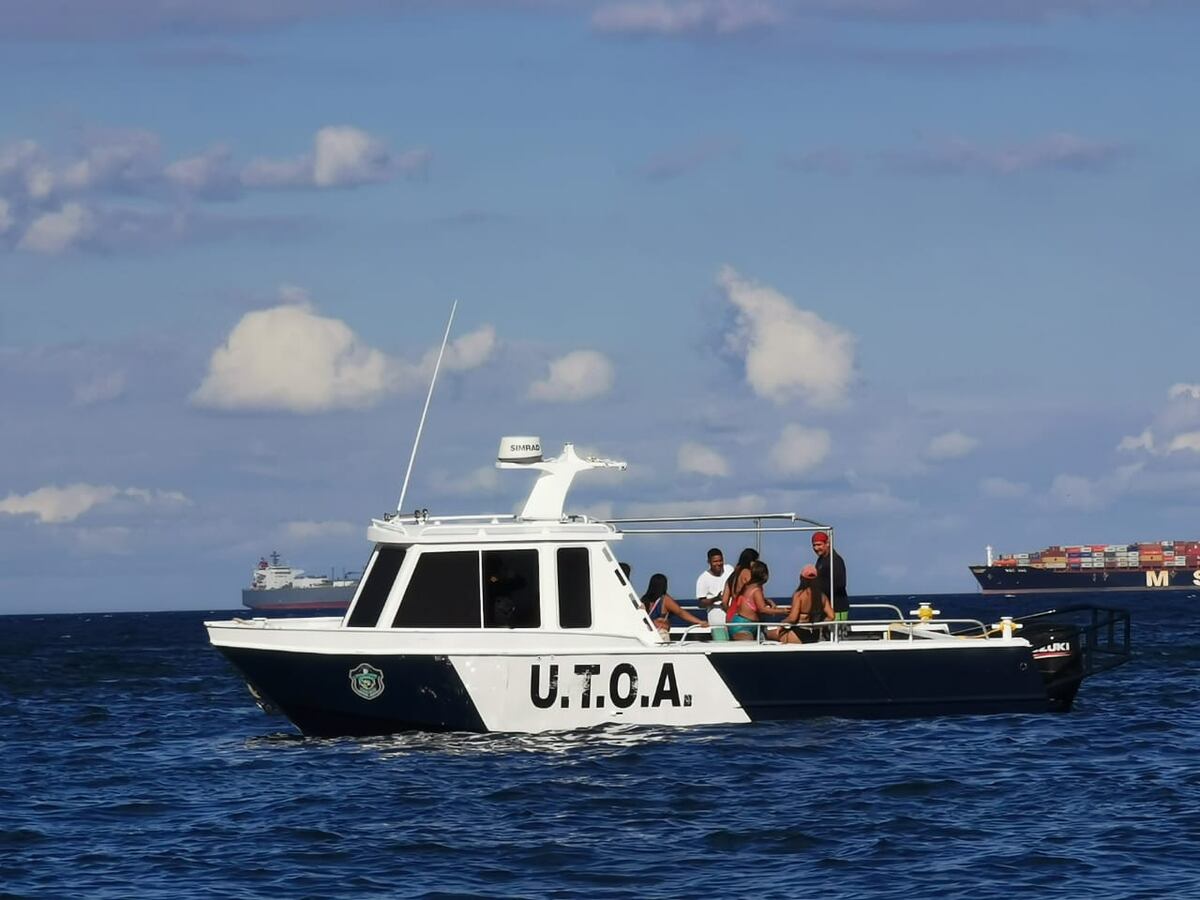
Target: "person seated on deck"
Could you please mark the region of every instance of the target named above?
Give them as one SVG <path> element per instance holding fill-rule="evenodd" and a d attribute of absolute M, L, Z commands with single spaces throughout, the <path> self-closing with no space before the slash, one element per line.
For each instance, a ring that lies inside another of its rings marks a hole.
<path fill-rule="evenodd" d="M 746 623 L 759 623 L 764 616 L 786 615 L 788 609 L 779 607 L 764 594 L 763 587 L 769 578 L 769 567 L 759 559 L 749 564 L 749 576 L 740 593 L 730 601 L 728 623 L 728 630 L 733 640 L 753 640 L 759 638 L 759 626 Z"/>
<path fill-rule="evenodd" d="M 810 564 L 802 569 L 798 586 L 792 596 L 791 605 L 779 628 L 769 630 L 767 634 L 768 639 L 786 643 L 809 643 L 817 640 L 818 636 L 814 629 L 805 626 L 833 619 L 833 610 L 831 602 L 819 589 L 817 585 L 818 573 L 815 566 Z"/>
<path fill-rule="evenodd" d="M 671 615 L 677 616 L 690 624 L 699 625 L 706 627 L 708 623 L 682 608 L 668 592 L 668 580 L 664 574 L 657 573 L 651 576 L 647 589 L 641 598 L 642 605 L 658 630 L 665 633 L 669 632 Z"/>

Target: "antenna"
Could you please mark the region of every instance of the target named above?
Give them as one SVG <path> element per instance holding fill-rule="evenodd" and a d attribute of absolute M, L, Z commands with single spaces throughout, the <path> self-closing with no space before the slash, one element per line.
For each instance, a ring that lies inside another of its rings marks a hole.
<path fill-rule="evenodd" d="M 452 303 L 452 308 L 434 370 L 414 442 L 397 507 L 398 513 L 402 510 L 416 454 L 442 359 L 448 340 L 457 305 L 457 299 Z"/>

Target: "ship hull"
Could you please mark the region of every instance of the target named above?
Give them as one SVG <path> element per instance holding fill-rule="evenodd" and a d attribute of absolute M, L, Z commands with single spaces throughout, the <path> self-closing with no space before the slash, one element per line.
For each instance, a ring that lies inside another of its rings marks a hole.
<path fill-rule="evenodd" d="M 347 609 L 356 589 L 356 585 L 302 588 L 278 588 L 266 590 L 244 589 L 242 593 L 242 602 L 247 608 L 265 612 L 281 611 L 304 611 L 308 610 L 343 611 Z"/>
<path fill-rule="evenodd" d="M 983 593 L 992 594 L 1121 591 L 1200 590 L 1200 569 L 1180 567 L 1071 570 L 1037 568 L 1026 566 L 971 566 L 970 570 L 977 580 Z"/>
<path fill-rule="evenodd" d="M 921 647 L 881 641 L 870 645 L 764 651 L 755 645 L 698 653 L 648 651 L 612 654 L 480 656 L 403 653 L 305 653 L 246 646 L 217 646 L 245 677 L 253 695 L 266 710 L 282 712 L 306 735 L 326 736 L 388 734 L 408 731 L 543 732 L 618 723 L 652 725 L 693 725 L 803 719 L 828 716 L 868 718 L 1058 712 L 1070 710 L 1082 673 L 1064 679 L 1043 669 L 1028 645 Z M 370 673 L 369 693 L 356 689 L 356 676 Z"/>

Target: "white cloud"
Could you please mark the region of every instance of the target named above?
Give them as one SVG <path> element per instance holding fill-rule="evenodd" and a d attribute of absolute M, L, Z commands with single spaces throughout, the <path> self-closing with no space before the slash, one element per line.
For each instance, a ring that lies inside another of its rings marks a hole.
<path fill-rule="evenodd" d="M 777 25 L 784 19 L 773 3 L 759 0 L 651 0 L 648 2 L 635 2 L 613 3 L 602 6 L 593 13 L 591 23 L 593 28 L 600 32 L 626 34 L 650 34 L 668 36 L 699 34 L 712 34 L 723 35 Z"/>
<path fill-rule="evenodd" d="M 168 181 L 188 194 L 210 199 L 234 199 L 242 190 L 241 180 L 233 168 L 230 149 L 221 145 L 197 155 L 180 159 L 166 166 L 164 174 Z"/>
<path fill-rule="evenodd" d="M 816 467 L 825 460 L 831 450 L 831 437 L 825 429 L 807 428 L 794 424 L 788 424 L 784 428 L 779 438 L 770 451 L 770 460 L 775 470 L 782 474 L 797 475 L 805 473 Z"/>
<path fill-rule="evenodd" d="M 979 487 L 981 494 L 987 497 L 999 499 L 1009 499 L 1022 497 L 1028 494 L 1030 488 L 1028 484 L 1020 482 L 1016 482 L 1000 477 L 986 477 L 981 480 Z"/>
<path fill-rule="evenodd" d="M 798 396 L 816 405 L 834 405 L 843 400 L 851 382 L 854 364 L 854 337 L 847 332 L 823 320 L 813 312 L 797 308 L 789 299 L 773 289 L 743 279 L 735 270 L 727 266 L 719 272 L 718 281 L 728 299 L 737 309 L 736 327 L 727 339 L 727 348 L 745 360 L 746 379 L 755 393 L 781 403 Z"/>
<path fill-rule="evenodd" d="M 1026 144 L 1000 147 L 986 146 L 961 138 L 929 143 L 915 152 L 894 152 L 888 156 L 897 169 L 928 175 L 961 175 L 978 174 L 998 176 L 1008 176 L 1036 170 L 1096 171 L 1110 166 L 1128 153 L 1127 148 L 1117 143 L 1092 140 L 1068 133 L 1055 133 Z"/>
<path fill-rule="evenodd" d="M 933 437 L 926 448 L 925 455 L 930 460 L 945 460 L 961 458 L 971 453 L 979 444 L 978 440 L 959 431 L 956 430 Z"/>
<path fill-rule="evenodd" d="M 615 368 L 606 356 L 596 351 L 579 349 L 550 362 L 548 377 L 533 383 L 528 391 L 531 399 L 549 402 L 576 402 L 591 399 L 607 393 L 615 381 Z"/>
<path fill-rule="evenodd" d="M 305 156 L 286 160 L 262 158 L 253 160 L 245 166 L 240 175 L 240 182 L 248 188 L 271 189 L 309 187 L 313 185 L 312 169 L 313 165 L 311 157 Z"/>
<path fill-rule="evenodd" d="M 121 372 L 113 372 L 99 375 L 86 382 L 76 385 L 73 392 L 73 403 L 77 406 L 90 406 L 110 401 L 118 398 L 124 393 L 126 382 L 125 375 Z"/>
<path fill-rule="evenodd" d="M 293 285 L 282 288 L 283 305 L 247 313 L 234 327 L 224 343 L 213 352 L 205 379 L 190 398 L 197 406 L 227 410 L 276 410 L 300 413 L 312 413 L 370 407 L 391 393 L 412 388 L 428 376 L 424 363 L 415 366 L 367 345 L 350 327 L 340 320 L 319 315 L 307 301 L 307 293 Z M 494 328 L 488 324 L 448 344 L 444 367 L 460 371 L 478 367 L 489 359 L 496 343 Z M 431 363 L 437 351 L 424 357 Z"/>
<path fill-rule="evenodd" d="M 183 493 L 160 491 L 134 487 L 121 489 L 111 485 L 96 485 L 77 483 L 60 487 L 55 485 L 39 488 L 25 495 L 11 494 L 0 502 L 0 512 L 12 515 L 34 515 L 40 523 L 53 524 L 73 522 L 96 507 L 132 501 L 135 505 L 167 507 L 191 504 Z"/>
<path fill-rule="evenodd" d="M 686 442 L 679 447 L 677 458 L 678 470 L 683 473 L 693 473 L 711 477 L 727 477 L 731 472 L 727 461 L 720 453 L 706 446 L 693 442 Z"/>
<path fill-rule="evenodd" d="M 1177 435 L 1170 442 L 1167 448 L 1168 454 L 1185 450 L 1200 453 L 1200 431 L 1194 431 Z"/>
<path fill-rule="evenodd" d="M 54 486 L 43 487 L 24 495 L 11 494 L 0 502 L 0 512 L 13 515 L 30 514 L 36 516 L 41 523 L 58 523 L 74 521 L 97 505 L 109 501 L 119 492 L 114 486 L 99 486 L 79 483 L 62 487 Z"/>
<path fill-rule="evenodd" d="M 152 490 L 140 488 L 127 488 L 118 493 L 118 500 L 122 498 L 129 498 L 137 501 L 141 504 L 160 508 L 166 508 L 191 505 L 191 500 L 181 492 L 175 491 Z"/>
<path fill-rule="evenodd" d="M 384 144 L 363 131 L 352 127 L 331 127 L 320 128 L 315 138 L 313 172 L 313 182 L 318 187 L 342 187 L 384 180 L 390 177 L 390 155 Z"/>
<path fill-rule="evenodd" d="M 284 524 L 282 528 L 282 539 L 290 544 L 318 540 L 335 537 L 343 537 L 360 533 L 364 530 L 361 526 L 357 526 L 352 523 L 343 521 L 308 521 L 291 521 Z"/>
<path fill-rule="evenodd" d="M 448 342 L 442 361 L 442 367 L 448 371 L 464 371 L 478 368 L 491 358 L 497 345 L 497 341 L 494 327 L 486 325 L 474 331 Z M 425 355 L 419 368 L 424 375 L 432 374 L 437 358 L 438 351 L 434 348 Z"/>
<path fill-rule="evenodd" d="M 1120 451 L 1132 451 L 1143 449 L 1151 453 L 1155 452 L 1155 446 L 1153 434 L 1150 428 L 1146 428 L 1140 435 L 1134 436 L 1124 436 L 1121 440 L 1117 448 Z"/>
<path fill-rule="evenodd" d="M 349 126 L 327 126 L 316 132 L 312 154 L 292 159 L 259 159 L 252 162 L 242 171 L 241 182 L 248 187 L 263 188 L 341 188 L 388 181 L 400 174 L 424 170 L 432 156 L 427 150 L 417 149 L 396 155 L 379 139 L 360 129 Z"/>
<path fill-rule="evenodd" d="M 94 226 L 94 215 L 79 203 L 67 203 L 58 212 L 48 212 L 36 217 L 18 244 L 18 248 L 31 251 L 51 254 L 60 252 L 85 239 L 90 235 Z"/>
<path fill-rule="evenodd" d="M 366 345 L 343 321 L 320 316 L 307 306 L 287 305 L 247 313 L 232 330 L 224 344 L 213 352 L 205 379 L 191 397 L 196 405 L 219 409 L 274 409 L 302 413 L 315 413 L 341 408 L 363 408 L 373 405 L 392 389 L 398 377 L 397 365 L 385 354 Z"/>
<path fill-rule="evenodd" d="M 311 151 L 293 158 L 255 160 L 246 165 L 235 164 L 231 150 L 222 144 L 172 161 L 164 160 L 159 135 L 145 130 L 88 129 L 77 146 L 56 155 L 30 139 L 0 145 L 0 233 L 23 235 L 16 249 L 51 254 L 81 245 L 100 251 L 211 236 L 230 236 L 245 228 L 296 228 L 302 216 L 214 217 L 197 211 L 189 201 L 238 201 L 253 189 L 333 189 L 388 182 L 403 175 L 425 173 L 431 160 L 430 151 L 420 148 L 397 152 L 367 132 L 351 126 L 327 126 L 314 133 Z M 121 202 L 136 196 L 136 203 Z"/>
<path fill-rule="evenodd" d="M 1168 392 L 1168 398 L 1173 399 L 1184 397 L 1192 399 L 1200 400 L 1200 384 L 1192 384 L 1178 383 L 1171 386 Z"/>
<path fill-rule="evenodd" d="M 56 188 L 64 191 L 111 190 L 139 191 L 156 182 L 161 177 L 160 142 L 156 134 L 143 130 L 96 129 L 88 135 L 82 157 L 66 166 L 57 179 Z"/>

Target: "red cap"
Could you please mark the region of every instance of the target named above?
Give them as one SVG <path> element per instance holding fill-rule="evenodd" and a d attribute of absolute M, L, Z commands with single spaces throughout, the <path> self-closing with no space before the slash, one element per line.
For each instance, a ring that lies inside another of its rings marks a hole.
<path fill-rule="evenodd" d="M 813 545 L 822 544 L 829 544 L 829 538 L 827 534 L 823 532 L 815 532 L 812 536 L 811 541 Z"/>
<path fill-rule="evenodd" d="M 809 564 L 804 567 L 801 572 L 801 579 L 810 580 L 814 579 L 819 575 L 815 565 Z"/>

